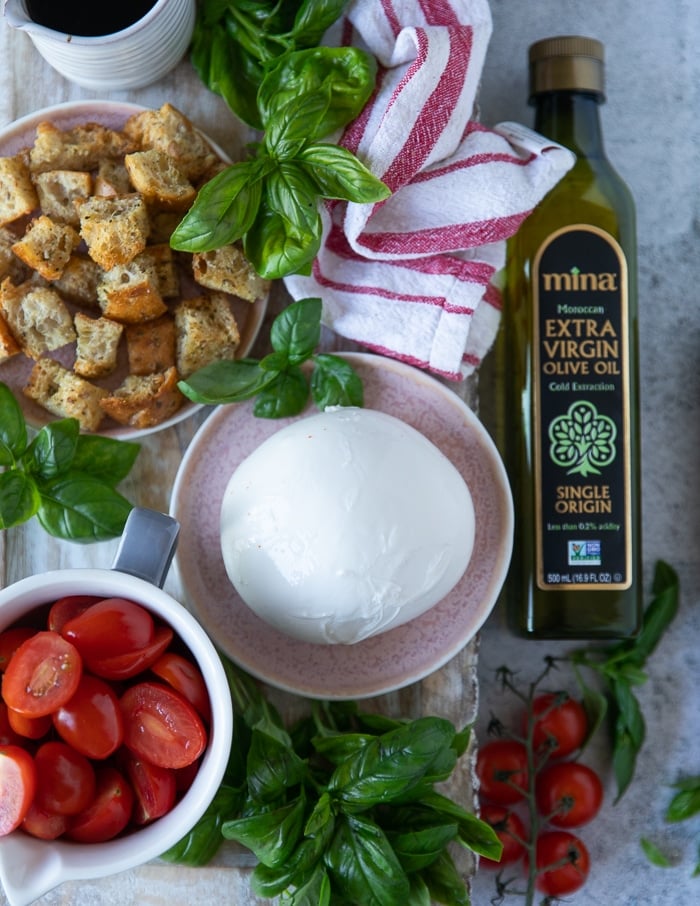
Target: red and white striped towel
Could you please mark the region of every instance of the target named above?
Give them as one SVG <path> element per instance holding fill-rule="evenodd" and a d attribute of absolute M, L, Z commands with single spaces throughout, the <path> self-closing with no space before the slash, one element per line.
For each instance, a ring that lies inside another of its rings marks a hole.
<path fill-rule="evenodd" d="M 493 342 L 500 318 L 500 295 L 492 280 L 504 263 L 505 243 L 533 208 L 574 163 L 571 153 L 557 146 L 518 148 L 503 135 L 472 120 L 492 23 L 488 0 L 353 0 L 334 43 L 352 43 L 366 48 L 379 60 L 378 88 L 358 119 L 349 125 L 340 140 L 392 189 L 392 197 L 377 205 L 330 202 L 323 209 L 324 239 L 310 276 L 293 275 L 284 280 L 293 299 L 317 295 L 323 299 L 324 323 L 336 333 L 367 348 L 457 381 L 476 369 Z"/>

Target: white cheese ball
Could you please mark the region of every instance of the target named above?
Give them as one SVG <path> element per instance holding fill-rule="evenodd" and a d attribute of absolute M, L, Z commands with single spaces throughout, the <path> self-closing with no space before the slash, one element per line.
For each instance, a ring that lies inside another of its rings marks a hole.
<path fill-rule="evenodd" d="M 293 422 L 267 439 L 239 465 L 228 482 L 221 507 L 221 545 L 227 575 L 242 599 L 257 615 L 282 632 L 297 639 L 321 644 L 352 644 L 402 624 L 425 612 L 448 594 L 466 570 L 473 547 L 475 527 L 472 497 L 462 476 L 442 452 L 422 434 L 399 419 L 375 410 L 339 407 Z"/>

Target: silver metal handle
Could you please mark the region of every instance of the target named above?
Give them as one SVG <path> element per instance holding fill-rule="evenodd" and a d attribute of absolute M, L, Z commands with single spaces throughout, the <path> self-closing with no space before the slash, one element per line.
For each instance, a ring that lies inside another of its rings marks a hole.
<path fill-rule="evenodd" d="M 128 516 L 114 561 L 111 568 L 143 579 L 159 587 L 163 586 L 175 552 L 180 528 L 179 523 L 170 516 L 151 509 L 135 507 Z"/>

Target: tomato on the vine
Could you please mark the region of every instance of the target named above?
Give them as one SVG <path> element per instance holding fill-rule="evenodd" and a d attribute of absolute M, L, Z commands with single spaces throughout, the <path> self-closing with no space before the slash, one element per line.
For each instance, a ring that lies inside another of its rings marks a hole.
<path fill-rule="evenodd" d="M 514 804 L 524 797 L 528 782 L 527 751 L 522 743 L 515 740 L 499 739 L 488 743 L 478 751 L 476 771 L 480 784 L 479 794 L 488 801 L 504 805 Z"/>
<path fill-rule="evenodd" d="M 588 720 L 582 704 L 565 693 L 543 693 L 534 699 L 532 706 L 535 722 L 533 730 L 533 750 L 538 753 L 548 753 L 551 758 L 563 758 L 580 749 L 584 742 L 588 731 Z"/>
<path fill-rule="evenodd" d="M 588 850 L 580 839 L 568 832 L 559 830 L 542 833 L 536 841 L 536 864 L 538 872 L 536 880 L 537 889 L 547 895 L 556 897 L 572 893 L 581 888 L 587 880 L 590 867 L 590 860 Z"/>
<path fill-rule="evenodd" d="M 3 699 L 9 708 L 28 717 L 40 717 L 50 714 L 69 700 L 78 686 L 82 672 L 82 660 L 75 646 L 54 631 L 40 631 L 24 642 L 16 650 L 4 674 L 2 688 Z"/>
<path fill-rule="evenodd" d="M 496 868 L 519 861 L 525 853 L 524 843 L 527 838 L 525 827 L 519 815 L 505 807 L 485 802 L 480 809 L 480 817 L 494 829 L 503 847 L 501 858 L 499 861 L 492 860 L 484 856 L 480 856 L 480 865 L 491 868 Z"/>
<path fill-rule="evenodd" d="M 536 802 L 539 813 L 551 824 L 557 827 L 577 827 L 591 821 L 599 811 L 603 800 L 603 786 L 596 772 L 586 765 L 575 761 L 569 762 L 556 762 L 545 767 L 537 777 L 536 786 Z"/>

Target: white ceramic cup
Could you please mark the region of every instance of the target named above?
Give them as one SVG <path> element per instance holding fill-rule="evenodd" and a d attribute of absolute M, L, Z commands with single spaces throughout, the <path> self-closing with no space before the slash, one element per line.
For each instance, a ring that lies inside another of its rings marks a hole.
<path fill-rule="evenodd" d="M 103 843 L 83 844 L 59 840 L 43 841 L 18 830 L 0 838 L 0 877 L 9 906 L 26 906 L 64 881 L 98 878 L 129 869 L 158 857 L 182 838 L 200 818 L 211 802 L 221 783 L 230 753 L 233 719 L 231 698 L 224 669 L 211 641 L 194 617 L 178 602 L 159 587 L 164 580 L 174 552 L 178 525 L 171 517 L 149 510 L 135 509 L 130 516 L 112 569 L 77 568 L 52 571 L 24 579 L 0 591 L 0 632 L 32 610 L 66 595 L 120 596 L 136 601 L 169 625 L 188 647 L 202 672 L 210 697 L 211 715 L 208 745 L 198 772 L 190 788 L 170 812 L 152 823 L 121 837 Z"/>
<path fill-rule="evenodd" d="M 130 89 L 141 87 L 159 80 L 183 58 L 192 36 L 196 15 L 196 0 L 158 0 L 142 18 L 128 27 L 112 34 L 93 36 L 70 35 L 46 27 L 35 22 L 30 18 L 25 0 L 5 0 L 4 15 L 9 25 L 26 32 L 43 58 L 65 78 L 81 86 L 99 91 Z"/>

